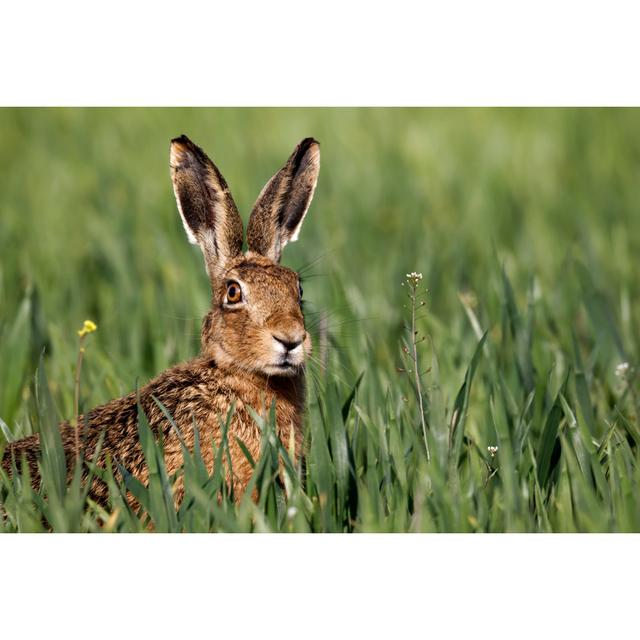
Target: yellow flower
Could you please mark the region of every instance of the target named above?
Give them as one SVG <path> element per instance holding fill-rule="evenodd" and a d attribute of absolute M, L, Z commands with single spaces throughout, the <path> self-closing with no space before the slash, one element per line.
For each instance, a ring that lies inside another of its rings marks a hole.
<path fill-rule="evenodd" d="M 83 337 L 88 334 L 93 332 L 97 330 L 97 325 L 93 321 L 89 320 L 85 320 L 82 328 L 78 332 L 79 337 Z"/>

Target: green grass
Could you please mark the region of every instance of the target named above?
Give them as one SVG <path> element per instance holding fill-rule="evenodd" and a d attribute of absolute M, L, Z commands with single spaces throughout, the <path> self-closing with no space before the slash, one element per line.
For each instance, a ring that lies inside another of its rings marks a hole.
<path fill-rule="evenodd" d="M 1 531 L 140 531 L 152 526 L 159 531 L 640 531 L 640 449 L 638 351 L 640 340 L 640 215 L 640 112 L 636 110 L 191 109 L 2 109 L 0 121 L 0 442 L 41 430 L 47 443 L 41 491 L 35 494 L 24 477 L 0 478 Z M 66 487 L 61 470 L 57 420 L 72 417 L 78 328 L 87 317 L 99 325 L 90 337 L 83 369 L 81 408 L 86 409 L 130 391 L 167 367 L 197 354 L 200 319 L 210 303 L 208 284 L 198 249 L 188 245 L 177 213 L 168 174 L 168 139 L 184 132 L 206 149 L 224 174 L 245 219 L 258 192 L 303 136 L 314 135 L 323 145 L 320 182 L 299 242 L 286 247 L 284 263 L 305 270 L 306 311 L 318 354 L 317 326 L 322 313 L 329 319 L 328 370 L 311 365 L 306 426 L 307 462 L 304 476 L 273 437 L 271 421 L 264 421 L 264 452 L 253 475 L 261 501 L 244 500 L 237 508 L 225 493 L 221 472 L 206 473 L 197 451 L 185 456 L 186 499 L 176 511 L 159 449 L 142 420 L 139 431 L 152 472 L 149 488 L 99 468 L 111 485 L 111 505 L 105 510 L 88 502 L 79 480 Z M 416 328 L 426 339 L 418 345 L 431 462 L 427 461 L 417 399 L 402 347 L 409 339 L 405 273 L 419 271 L 429 291 Z M 130 488 L 144 507 L 134 514 L 122 498 Z M 286 491 L 275 480 L 279 459 L 284 460 Z M 616 375 L 617 364 L 631 365 L 625 376 Z"/>

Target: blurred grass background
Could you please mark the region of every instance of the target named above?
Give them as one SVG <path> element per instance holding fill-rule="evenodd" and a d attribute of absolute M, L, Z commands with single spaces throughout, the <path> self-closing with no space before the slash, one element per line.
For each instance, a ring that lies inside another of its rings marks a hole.
<path fill-rule="evenodd" d="M 301 530 L 511 530 L 640 530 L 638 503 L 637 381 L 640 305 L 638 261 L 640 246 L 640 111 L 624 109 L 0 109 L 0 413 L 6 438 L 30 433 L 34 427 L 32 382 L 41 349 L 59 417 L 72 417 L 77 330 L 86 317 L 97 322 L 83 370 L 82 407 L 86 409 L 128 392 L 169 366 L 198 353 L 200 320 L 209 305 L 209 288 L 199 250 L 187 243 L 176 209 L 168 171 L 169 139 L 184 132 L 206 150 L 225 176 L 245 221 L 258 192 L 303 137 L 314 136 L 321 142 L 322 162 L 319 184 L 299 242 L 286 247 L 283 262 L 296 269 L 310 265 L 304 286 L 312 326 L 322 312 L 328 316 L 330 346 L 328 378 L 345 400 L 361 372 L 365 373 L 343 428 L 351 455 L 349 471 L 357 506 L 338 490 L 330 518 L 309 516 Z M 436 459 L 430 467 L 416 453 L 410 430 L 420 431 L 409 380 L 397 371 L 406 321 L 404 275 L 419 271 L 429 292 L 420 330 L 430 337 L 419 349 L 428 372 L 423 378 Z M 482 331 L 489 331 L 469 398 L 462 460 L 452 478 L 448 440 L 456 398 Z M 562 419 L 552 439 L 554 470 L 548 495 L 534 496 L 545 426 L 555 405 Z M 308 426 L 311 439 L 321 434 L 319 404 L 326 400 L 328 382 L 312 371 Z M 486 486 L 486 446 L 499 444 L 502 457 L 512 455 Z M 358 431 L 365 422 L 378 443 L 371 452 Z M 388 451 L 394 428 L 402 435 L 396 450 Z M 620 362 L 631 363 L 626 377 L 615 374 Z"/>

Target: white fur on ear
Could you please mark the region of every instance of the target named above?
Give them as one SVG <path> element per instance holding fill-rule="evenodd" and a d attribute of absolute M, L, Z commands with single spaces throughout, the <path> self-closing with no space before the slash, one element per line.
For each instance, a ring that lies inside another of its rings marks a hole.
<path fill-rule="evenodd" d="M 181 219 L 183 226 L 189 242 L 194 245 L 199 244 L 195 236 L 186 221 L 179 198 L 175 186 L 173 190 L 176 200 L 177 206 Z"/>
<path fill-rule="evenodd" d="M 312 147 L 308 153 L 308 164 L 314 168 L 315 178 L 311 186 L 306 206 L 299 220 L 299 221 L 283 244 L 283 246 L 289 242 L 294 242 L 298 240 L 299 234 L 303 223 L 311 204 L 318 180 L 318 175 L 320 160 L 320 152 L 319 147 L 317 144 Z"/>
<path fill-rule="evenodd" d="M 197 245 L 198 242 L 193 232 L 190 228 L 186 220 L 178 194 L 177 186 L 173 182 L 173 190 L 177 205 L 177 206 L 188 241 L 192 244 Z M 175 166 L 178 164 L 179 160 L 175 147 L 171 144 L 170 153 L 170 166 Z"/>

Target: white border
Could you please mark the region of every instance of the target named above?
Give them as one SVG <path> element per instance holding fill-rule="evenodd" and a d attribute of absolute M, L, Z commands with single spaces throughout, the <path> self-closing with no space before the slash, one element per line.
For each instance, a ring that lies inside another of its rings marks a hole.
<path fill-rule="evenodd" d="M 298 0 L 224 2 L 112 0 L 105 4 L 69 0 L 47 1 L 25 0 L 3 5 L 0 16 L 2 23 L 0 105 L 135 105 L 256 106 L 391 105 L 640 105 L 638 74 L 638 3 L 619 0 L 597 1 L 451 0 L 447 2 L 396 0 L 302 2 Z"/>
<path fill-rule="evenodd" d="M 373 638 L 610 638 L 627 637 L 635 625 L 640 557 L 636 535 L 316 535 L 140 535 L 59 535 L 5 536 L 0 539 L 2 566 L 1 592 L 3 637 L 54 637 L 129 638 L 219 636 L 230 632 L 234 637 Z"/>

